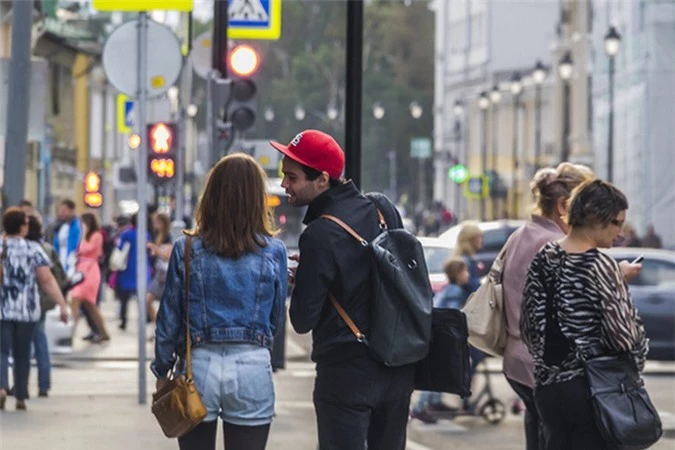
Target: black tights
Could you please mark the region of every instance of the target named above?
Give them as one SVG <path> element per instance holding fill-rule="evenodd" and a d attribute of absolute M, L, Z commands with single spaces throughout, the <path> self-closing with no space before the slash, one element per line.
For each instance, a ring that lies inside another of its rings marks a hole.
<path fill-rule="evenodd" d="M 270 424 L 259 426 L 241 426 L 223 422 L 224 441 L 226 450 L 265 450 L 270 428 Z M 218 420 L 201 423 L 191 431 L 184 436 L 178 439 L 180 450 L 201 450 L 216 449 L 216 444 L 217 428 Z"/>

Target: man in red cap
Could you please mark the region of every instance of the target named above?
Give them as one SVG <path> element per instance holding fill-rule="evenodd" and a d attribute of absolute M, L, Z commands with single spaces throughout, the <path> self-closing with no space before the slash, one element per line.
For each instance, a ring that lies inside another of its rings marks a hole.
<path fill-rule="evenodd" d="M 369 242 L 380 233 L 377 209 L 382 212 L 389 228 L 403 228 L 401 218 L 393 204 L 382 194 L 363 195 L 353 183 L 341 177 L 345 164 L 344 151 L 331 136 L 316 130 L 304 130 L 286 145 L 271 141 L 272 146 L 285 155 L 282 160 L 283 186 L 293 206 L 309 206 L 303 222 L 307 225 L 299 240 L 300 259 L 295 275 L 289 317 L 297 333 L 312 332 L 313 342 L 312 358 L 316 363 L 317 376 L 315 382 L 314 399 L 321 450 L 361 449 L 367 440 L 369 450 L 404 450 L 410 398 L 413 389 L 414 369 L 412 365 L 392 368 L 384 366 L 372 358 L 366 346 L 358 340 L 328 300 L 328 292 L 332 293 L 359 329 L 368 337 L 372 294 L 370 278 L 373 263 L 367 249 L 335 223 L 321 216 L 327 214 L 339 218 Z"/>

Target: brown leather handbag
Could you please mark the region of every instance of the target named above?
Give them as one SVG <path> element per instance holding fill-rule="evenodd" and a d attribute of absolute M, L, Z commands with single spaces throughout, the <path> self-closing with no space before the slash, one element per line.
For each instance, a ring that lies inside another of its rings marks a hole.
<path fill-rule="evenodd" d="M 163 387 L 153 394 L 153 400 L 151 409 L 164 433 L 168 438 L 177 438 L 183 436 L 200 423 L 207 416 L 207 411 L 195 386 L 193 380 L 189 312 L 189 291 L 191 248 L 192 236 L 188 235 L 186 239 L 185 252 L 185 267 L 186 329 L 186 353 L 187 375 L 180 375 L 176 376 L 172 370 L 169 381 Z"/>

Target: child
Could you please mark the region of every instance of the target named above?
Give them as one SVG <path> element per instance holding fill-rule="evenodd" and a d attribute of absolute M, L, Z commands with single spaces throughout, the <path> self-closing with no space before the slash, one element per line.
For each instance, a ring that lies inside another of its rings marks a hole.
<path fill-rule="evenodd" d="M 469 282 L 469 273 L 468 268 L 462 257 L 452 257 L 444 264 L 444 271 L 449 283 L 445 288 L 434 297 L 434 307 L 446 309 L 460 309 L 464 304 L 467 299 L 466 290 L 462 288 Z M 425 423 L 430 424 L 436 423 L 437 419 L 432 416 L 429 412 L 449 412 L 455 410 L 441 402 L 441 393 L 437 392 L 423 391 L 420 395 L 411 413 L 411 418 L 416 418 Z"/>

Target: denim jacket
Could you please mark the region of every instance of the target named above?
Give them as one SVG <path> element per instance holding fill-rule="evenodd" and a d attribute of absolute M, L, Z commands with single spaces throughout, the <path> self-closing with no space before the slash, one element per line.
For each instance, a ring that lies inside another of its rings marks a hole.
<path fill-rule="evenodd" d="M 202 240 L 196 236 L 192 242 L 189 302 L 191 340 L 194 347 L 209 343 L 242 342 L 257 344 L 268 349 L 272 347 L 274 334 L 284 318 L 287 289 L 287 253 L 284 244 L 277 239 L 265 238 L 267 245 L 254 252 L 246 253 L 236 259 L 222 257 L 204 248 Z M 181 237 L 174 245 L 169 264 L 166 282 L 157 318 L 155 357 L 150 368 L 157 377 L 164 377 L 173 366 L 177 355 L 183 355 L 185 350 L 185 306 L 184 263 L 185 237 Z"/>

